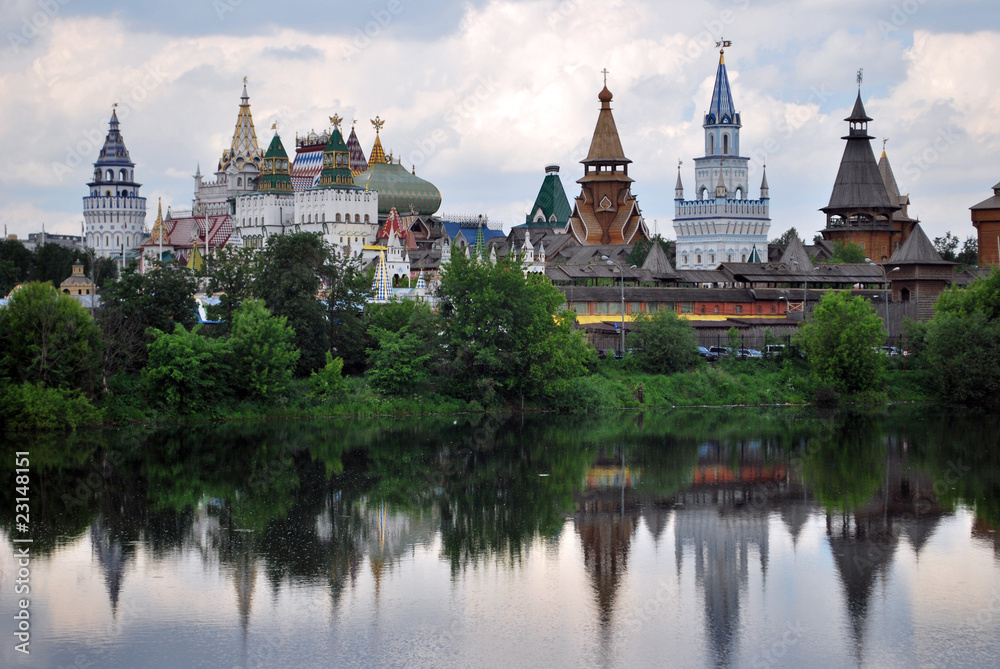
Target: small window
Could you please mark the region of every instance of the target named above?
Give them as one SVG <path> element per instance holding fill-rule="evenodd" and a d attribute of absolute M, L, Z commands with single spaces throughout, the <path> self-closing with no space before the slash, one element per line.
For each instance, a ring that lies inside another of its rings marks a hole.
<path fill-rule="evenodd" d="M 693 302 L 681 302 L 681 314 L 689 314 L 693 313 Z"/>
<path fill-rule="evenodd" d="M 743 309 L 742 305 L 736 305 L 734 306 L 735 312 L 735 314 L 741 314 L 743 313 Z"/>
<path fill-rule="evenodd" d="M 573 305 L 575 313 L 582 315 L 590 315 L 590 303 L 586 302 L 577 302 Z"/>
<path fill-rule="evenodd" d="M 628 313 L 636 314 L 640 312 L 640 302 L 628 302 Z"/>
<path fill-rule="evenodd" d="M 715 305 L 714 308 L 714 314 L 719 314 L 719 305 Z"/>
<path fill-rule="evenodd" d="M 706 313 L 706 307 L 707 306 L 703 305 L 701 307 L 701 313 L 704 314 Z"/>
<path fill-rule="evenodd" d="M 740 261 L 745 263 L 747 259 L 747 255 L 746 254 L 742 254 L 742 261 Z"/>
<path fill-rule="evenodd" d="M 713 264 L 715 263 L 715 255 L 713 254 L 710 255 L 710 260 L 709 262 Z"/>
<path fill-rule="evenodd" d="M 696 264 L 701 264 L 702 262 L 702 258 L 701 254 L 698 254 L 696 257 Z"/>
<path fill-rule="evenodd" d="M 762 309 L 761 305 L 757 305 L 756 308 L 756 313 L 758 314 L 762 314 Z"/>
<path fill-rule="evenodd" d="M 774 304 L 773 303 L 770 307 L 770 312 L 773 314 L 777 313 L 776 312 L 776 308 Z"/>

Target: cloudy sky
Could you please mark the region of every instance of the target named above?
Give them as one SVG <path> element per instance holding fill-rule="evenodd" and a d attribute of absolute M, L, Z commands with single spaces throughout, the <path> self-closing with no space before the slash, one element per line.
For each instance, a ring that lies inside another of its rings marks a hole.
<path fill-rule="evenodd" d="M 687 0 L 378 0 L 374 2 L 298 2 L 281 5 L 253 0 L 175 0 L 169 3 L 138 3 L 121 0 L 0 0 L 0 145 L 5 147 L 7 169 L 0 171 L 0 217 L 12 235 L 41 230 L 79 234 L 86 184 L 105 134 L 112 103 L 117 102 L 123 131 L 153 221 L 157 199 L 179 208 L 190 207 L 195 167 L 210 175 L 231 138 L 245 75 L 260 144 L 267 146 L 275 120 L 288 148 L 297 132 L 321 131 L 334 113 L 354 120 L 367 154 L 375 136 L 369 118 L 384 118 L 383 144 L 443 192 L 442 213 L 484 213 L 508 227 L 523 222 L 549 164 L 560 164 L 567 193 L 573 199 L 595 123 L 604 67 L 624 150 L 633 161 L 634 192 L 650 227 L 671 238 L 677 160 L 693 197 L 693 158 L 703 150 L 702 116 L 710 101 L 721 36 L 733 42 L 725 57 L 737 109 L 742 113 L 742 154 L 751 158 L 751 194 L 756 197 L 762 163 L 767 163 L 773 236 L 794 225 L 808 241 L 819 230 L 843 149 L 847 116 L 856 94 L 855 71 L 864 68 L 862 92 L 879 156 L 883 137 L 898 182 L 931 238 L 949 230 L 962 238 L 973 233 L 968 207 L 988 197 L 1000 177 L 1000 4 L 992 0 Z"/>

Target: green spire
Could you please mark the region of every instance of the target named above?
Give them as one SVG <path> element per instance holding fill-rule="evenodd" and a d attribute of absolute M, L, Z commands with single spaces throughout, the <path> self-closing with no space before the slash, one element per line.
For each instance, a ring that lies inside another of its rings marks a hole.
<path fill-rule="evenodd" d="M 481 260 L 485 258 L 485 237 L 482 223 L 480 223 L 477 232 L 474 245 L 475 247 L 475 256 Z"/>
<path fill-rule="evenodd" d="M 338 126 L 341 120 L 337 115 L 330 118 L 334 126 L 324 151 L 323 160 L 323 168 L 317 186 L 319 188 L 348 188 L 353 189 L 357 188 L 350 167 L 350 153 Z"/>
<path fill-rule="evenodd" d="M 293 193 L 293 188 L 290 176 L 290 169 L 288 157 L 279 136 L 275 134 L 271 142 L 262 162 L 259 191 L 277 193 Z"/>

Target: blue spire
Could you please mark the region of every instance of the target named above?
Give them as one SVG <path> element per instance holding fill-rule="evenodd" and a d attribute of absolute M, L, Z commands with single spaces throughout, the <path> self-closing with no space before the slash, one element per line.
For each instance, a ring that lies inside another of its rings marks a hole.
<path fill-rule="evenodd" d="M 739 125 L 739 118 L 734 105 L 724 61 L 724 51 L 720 49 L 720 57 L 716 80 L 710 107 L 705 120 L 705 125 L 724 124 L 732 124 Z"/>

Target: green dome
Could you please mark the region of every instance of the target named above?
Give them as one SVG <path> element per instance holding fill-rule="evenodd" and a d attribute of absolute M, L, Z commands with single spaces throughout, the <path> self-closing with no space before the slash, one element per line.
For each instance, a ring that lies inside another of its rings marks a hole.
<path fill-rule="evenodd" d="M 441 204 L 441 193 L 433 184 L 412 174 L 398 163 L 375 163 L 368 170 L 353 178 L 359 188 L 378 192 L 378 213 L 386 216 L 393 207 L 404 216 L 412 209 L 419 215 L 429 216 L 437 212 Z"/>

